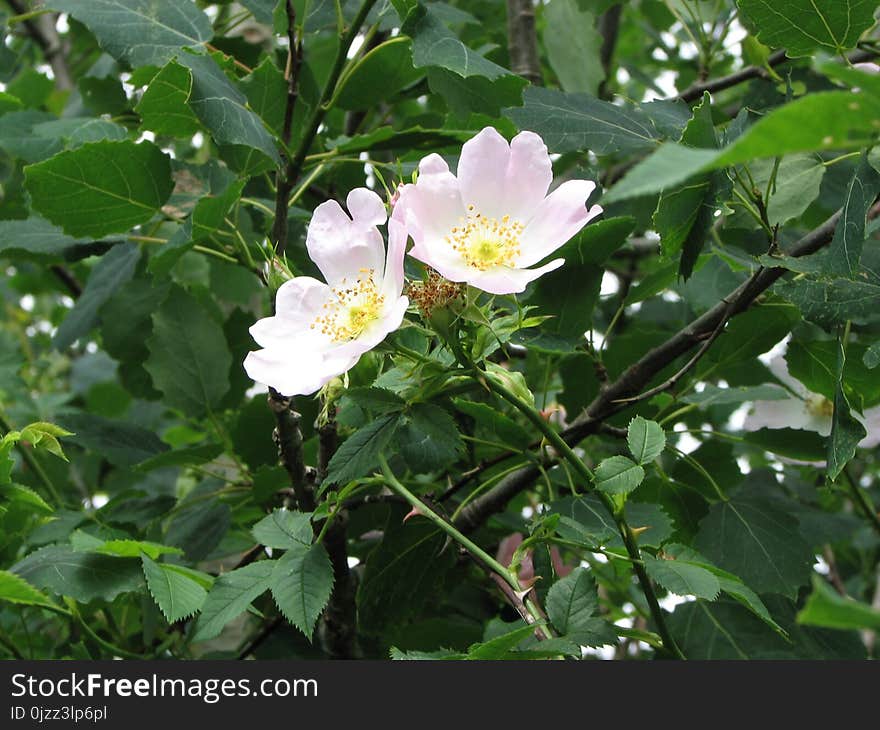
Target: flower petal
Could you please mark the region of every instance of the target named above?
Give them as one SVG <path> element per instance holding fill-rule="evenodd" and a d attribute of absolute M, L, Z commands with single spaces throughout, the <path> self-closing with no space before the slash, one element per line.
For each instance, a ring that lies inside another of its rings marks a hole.
<path fill-rule="evenodd" d="M 355 223 L 361 224 L 365 226 L 379 226 L 385 224 L 387 217 L 386 208 L 381 198 L 372 190 L 363 187 L 354 189 L 347 195 L 346 205 Z"/>
<path fill-rule="evenodd" d="M 306 351 L 294 352 L 285 347 L 258 350 L 249 353 L 244 362 L 244 367 L 249 376 L 255 381 L 270 386 L 285 396 L 308 395 L 317 391 L 332 378 L 344 371 L 334 372 L 328 368 L 324 358 L 318 353 Z"/>
<path fill-rule="evenodd" d="M 323 203 L 316 208 L 308 228 L 306 244 L 309 255 L 321 271 L 328 283 L 333 287 L 344 278 L 355 278 L 361 269 L 372 269 L 378 272 L 383 271 L 385 251 L 381 235 L 375 226 L 352 220 L 342 209 L 336 201 L 331 200 Z M 359 213 L 369 213 L 369 204 L 359 207 L 366 202 L 356 195 L 356 206 Z"/>
<path fill-rule="evenodd" d="M 387 256 L 382 287 L 383 295 L 387 297 L 399 297 L 404 287 L 404 258 L 408 234 L 405 226 L 400 220 L 390 219 L 388 223 L 388 239 Z"/>
<path fill-rule="evenodd" d="M 470 269 L 466 279 L 449 279 L 453 281 L 466 281 L 473 286 L 493 294 L 509 294 L 522 292 L 530 282 L 549 272 L 558 268 L 565 263 L 564 259 L 556 259 L 541 267 L 533 269 L 517 269 L 506 267 L 499 267 L 485 271 Z M 447 278 L 451 278 L 441 271 Z"/>
<path fill-rule="evenodd" d="M 311 349 L 323 349 L 322 335 L 311 327 L 331 293 L 327 285 L 311 277 L 297 277 L 284 283 L 279 289 L 276 295 L 276 315 L 258 320 L 249 330 L 255 341 L 262 347 L 285 347 L 294 339 L 298 340 L 301 346 Z"/>
<path fill-rule="evenodd" d="M 569 180 L 561 185 L 542 201 L 527 224 L 520 238 L 521 246 L 520 266 L 528 266 L 541 260 L 564 244 L 590 221 L 602 212 L 602 208 L 594 205 L 588 210 L 585 205 L 587 200 L 597 186 L 592 181 L 582 180 Z"/>
<path fill-rule="evenodd" d="M 506 215 L 525 224 L 546 195 L 552 180 L 552 164 L 546 146 L 540 136 L 532 132 L 521 132 L 509 144 L 494 128 L 488 127 L 463 145 L 457 172 L 465 205 L 472 203 L 483 215 L 500 219 Z"/>
<path fill-rule="evenodd" d="M 811 392 L 798 380 L 791 375 L 787 366 L 787 362 L 781 354 L 773 357 L 767 365 L 768 368 L 775 377 L 796 394 L 805 397 Z"/>
<path fill-rule="evenodd" d="M 759 401 L 754 402 L 751 410 L 744 420 L 743 427 L 746 431 L 754 431 L 764 428 L 776 429 L 787 428 L 806 430 L 817 430 L 812 423 L 813 419 L 808 410 L 804 401 L 795 398 L 781 400 Z"/>

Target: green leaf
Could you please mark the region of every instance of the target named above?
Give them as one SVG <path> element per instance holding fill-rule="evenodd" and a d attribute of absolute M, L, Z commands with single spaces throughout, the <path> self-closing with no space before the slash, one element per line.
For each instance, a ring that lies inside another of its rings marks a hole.
<path fill-rule="evenodd" d="M 404 510 L 393 509 L 384 528 L 382 542 L 369 554 L 356 598 L 359 628 L 367 634 L 379 634 L 388 629 L 400 625 L 422 609 L 434 593 L 439 592 L 445 577 L 455 562 L 454 550 L 444 549 L 447 540 L 445 534 L 425 519 L 414 517 L 403 523 Z"/>
<path fill-rule="evenodd" d="M 639 486 L 644 479 L 645 475 L 644 469 L 625 456 L 612 456 L 602 461 L 595 470 L 594 481 L 597 488 L 608 494 L 627 494 Z"/>
<path fill-rule="evenodd" d="M 0 147 L 13 155 L 22 159 L 27 162 L 37 162 L 60 152 L 63 147 L 61 140 L 55 137 L 47 137 L 39 135 L 35 130 L 36 126 L 44 122 L 57 119 L 54 115 L 32 109 L 7 113 L 0 117 Z"/>
<path fill-rule="evenodd" d="M 74 435 L 69 431 L 52 423 L 42 422 L 34 422 L 26 426 L 21 430 L 20 439 L 29 443 L 35 448 L 46 451 L 66 461 L 68 461 L 57 438 Z"/>
<path fill-rule="evenodd" d="M 192 466 L 209 462 L 218 457 L 223 451 L 223 447 L 218 444 L 208 443 L 207 444 L 166 451 L 137 464 L 136 472 L 147 472 L 168 467 Z"/>
<path fill-rule="evenodd" d="M 218 144 L 241 145 L 257 149 L 277 164 L 281 162 L 275 141 L 260 119 L 248 106 L 245 94 L 235 87 L 212 56 L 195 55 L 191 53 L 181 53 L 176 60 L 191 71 L 193 81 L 189 101 L 190 107 Z"/>
<path fill-rule="evenodd" d="M 459 145 L 471 137 L 473 133 L 468 131 L 462 131 L 435 129 L 428 129 L 417 126 L 398 131 L 389 126 L 383 126 L 371 132 L 349 138 L 341 137 L 328 143 L 328 147 L 342 154 L 355 154 L 366 151 L 393 150 L 401 150 L 406 152 L 425 149 L 432 150 L 438 147 Z"/>
<path fill-rule="evenodd" d="M 378 456 L 389 442 L 400 424 L 399 414 L 392 414 L 376 419 L 358 430 L 343 443 L 329 462 L 327 475 L 323 484 L 345 484 L 368 473 L 378 465 Z"/>
<path fill-rule="evenodd" d="M 859 629 L 880 630 L 880 611 L 867 604 L 841 595 L 832 589 L 824 579 L 813 575 L 813 591 L 804 606 L 797 615 L 796 620 L 800 624 L 836 629 L 848 630 Z"/>
<path fill-rule="evenodd" d="M 670 189 L 700 173 L 737 164 L 749 163 L 758 158 L 783 156 L 791 153 L 841 149 L 857 149 L 870 145 L 877 132 L 877 120 L 880 115 L 880 101 L 863 93 L 831 91 L 810 94 L 777 108 L 763 117 L 729 145 L 718 150 L 695 149 L 674 143 L 665 143 L 652 155 L 637 165 L 603 197 L 604 202 L 617 202 Z"/>
<path fill-rule="evenodd" d="M 101 45 L 111 56 L 125 61 L 133 67 L 152 65 L 158 67 L 175 55 L 180 48 L 200 46 L 213 37 L 213 31 L 210 20 L 194 3 L 175 0 L 49 0 L 47 7 L 69 13 L 89 28 Z"/>
<path fill-rule="evenodd" d="M 629 105 L 619 106 L 585 94 L 569 94 L 556 90 L 530 86 L 523 94 L 524 106 L 505 109 L 504 113 L 521 129 L 532 130 L 541 135 L 548 147 L 555 152 L 590 150 L 598 155 L 638 152 L 655 148 L 661 136 L 654 122 L 642 109 Z"/>
<path fill-rule="evenodd" d="M 77 340 L 87 335 L 99 322 L 99 310 L 112 296 L 132 278 L 139 261 L 141 253 L 139 247 L 132 242 L 115 246 L 99 260 L 92 270 L 85 288 L 73 307 L 66 315 L 53 338 L 52 345 L 59 350 L 65 350 Z"/>
<path fill-rule="evenodd" d="M 75 434 L 70 441 L 101 455 L 111 463 L 123 467 L 131 467 L 168 450 L 168 446 L 158 438 L 155 433 L 132 423 L 109 419 L 88 413 L 72 413 L 59 416 L 58 420 Z"/>
<path fill-rule="evenodd" d="M 777 169 L 775 182 L 767 208 L 768 219 L 771 225 L 781 225 L 801 216 L 819 195 L 826 168 L 821 159 L 813 154 L 793 154 L 782 159 Z M 749 166 L 755 185 L 762 193 L 766 190 L 773 172 L 774 160 L 760 160 Z"/>
<path fill-rule="evenodd" d="M 172 59 L 153 77 L 135 109 L 141 116 L 141 126 L 158 134 L 180 137 L 189 137 L 202 129 L 201 123 L 187 104 L 192 90 L 192 72 Z"/>
<path fill-rule="evenodd" d="M 432 404 L 420 403 L 415 405 L 407 412 L 403 423 L 395 437 L 395 443 L 408 467 L 416 473 L 425 473 L 439 470 L 452 464 L 465 448 L 453 417 L 444 409 Z"/>
<path fill-rule="evenodd" d="M 629 424 L 627 432 L 627 442 L 629 450 L 637 462 L 643 465 L 654 461 L 664 450 L 666 443 L 665 433 L 660 425 L 654 421 L 647 420 L 640 416 L 636 416 Z"/>
<path fill-rule="evenodd" d="M 167 200 L 173 187 L 168 156 L 149 142 L 116 141 L 90 143 L 25 168 L 26 184 L 34 209 L 72 236 L 101 236 L 125 231 L 152 218 Z"/>
<path fill-rule="evenodd" d="M 776 429 L 762 428 L 757 431 L 743 433 L 744 441 L 771 453 L 793 459 L 816 462 L 825 459 L 827 451 L 826 440 L 813 431 L 785 428 Z"/>
<path fill-rule="evenodd" d="M 495 637 L 487 641 L 475 644 L 468 648 L 467 660 L 498 660 L 518 657 L 519 652 L 514 651 L 519 644 L 533 636 L 536 628 L 539 624 L 527 625 L 517 627 L 511 631 Z"/>
<path fill-rule="evenodd" d="M 253 72 L 241 81 L 240 86 L 248 101 L 249 106 L 275 134 L 280 134 L 283 126 L 287 97 L 287 83 L 282 72 L 276 66 L 268 56 Z M 306 105 L 301 93 L 298 98 L 294 113 L 293 126 L 297 120 L 297 110 Z"/>
<path fill-rule="evenodd" d="M 204 641 L 218 636 L 226 624 L 246 610 L 255 599 L 269 589 L 273 571 L 278 561 L 262 560 L 223 574 L 217 578 L 204 601 L 193 638 L 194 641 Z"/>
<path fill-rule="evenodd" d="M 863 247 L 866 237 L 867 215 L 880 190 L 880 174 L 867 162 L 867 157 L 863 156 L 848 186 L 842 215 L 836 227 L 833 240 L 827 251 L 828 273 L 853 278 L 857 277 Z"/>
<path fill-rule="evenodd" d="M 72 547 L 63 545 L 51 545 L 35 551 L 13 566 L 11 570 L 32 585 L 86 603 L 98 598 L 111 602 L 119 594 L 138 590 L 142 586 L 143 578 L 138 560 L 74 551 Z"/>
<path fill-rule="evenodd" d="M 759 593 L 776 593 L 794 597 L 800 587 L 808 582 L 814 558 L 810 546 L 800 537 L 797 521 L 778 507 L 776 502 L 760 496 L 744 495 L 738 492 L 729 500 L 712 505 L 708 514 L 701 522 L 695 545 L 698 550 L 718 566 L 740 577 L 745 584 Z"/>
<path fill-rule="evenodd" d="M 18 575 L 8 571 L 0 570 L 0 601 L 5 601 L 21 605 L 56 608 L 55 604 L 44 594 Z"/>
<path fill-rule="evenodd" d="M 702 566 L 682 560 L 673 559 L 669 560 L 654 558 L 648 555 L 643 555 L 644 565 L 649 576 L 664 588 L 672 593 L 683 596 L 691 595 L 708 600 L 716 600 L 721 588 L 718 578 L 711 572 Z"/>
<path fill-rule="evenodd" d="M 341 81 L 336 92 L 336 107 L 349 110 L 368 109 L 390 98 L 423 76 L 425 72 L 414 69 L 412 63 L 412 41 L 408 38 L 399 36 L 383 42 L 369 51 Z"/>
<path fill-rule="evenodd" d="M 9 483 L 5 484 L 0 483 L 0 506 L 5 502 L 12 504 L 21 505 L 30 511 L 39 512 L 45 514 L 51 514 L 54 510 L 39 494 L 29 487 L 22 485 Z M 2 448 L 0 448 L 0 458 L 2 458 Z M 0 481 L 2 481 L 2 474 L 0 474 Z"/>
<path fill-rule="evenodd" d="M 208 594 L 207 590 L 191 577 L 179 570 L 177 566 L 156 563 L 150 557 L 142 555 L 142 566 L 148 589 L 155 602 L 169 623 L 173 623 L 188 618 L 201 609 Z"/>
<path fill-rule="evenodd" d="M 543 40 L 550 65 L 558 78 L 563 91 L 597 94 L 605 73 L 599 56 L 603 40 L 596 28 L 596 16 L 582 7 L 576 0 L 555 0 L 545 6 Z"/>
<path fill-rule="evenodd" d="M 826 329 L 830 329 L 849 320 L 858 324 L 866 324 L 876 321 L 880 315 L 880 285 L 868 282 L 839 278 L 827 280 L 810 278 L 801 278 L 789 281 L 783 281 L 776 284 L 774 291 L 800 309 L 805 318 Z"/>
<path fill-rule="evenodd" d="M 772 3 L 767 0 L 737 0 L 741 18 L 749 27 L 754 29 L 760 41 L 771 48 L 785 48 L 788 57 L 808 56 L 817 49 L 823 49 L 833 54 L 839 54 L 854 47 L 863 33 L 874 25 L 874 12 L 877 4 L 871 0 L 787 0 L 781 3 Z"/>
<path fill-rule="evenodd" d="M 869 369 L 873 369 L 880 365 L 880 341 L 867 348 L 863 356 L 863 364 Z"/>
<path fill-rule="evenodd" d="M 487 404 L 459 399 L 455 399 L 454 404 L 457 410 L 474 419 L 478 427 L 488 440 L 508 445 L 514 449 L 525 450 L 534 439 L 527 429 L 495 408 Z"/>
<path fill-rule="evenodd" d="M 844 391 L 844 368 L 846 360 L 846 353 L 841 334 L 837 344 L 837 375 L 832 416 L 832 423 L 827 445 L 827 457 L 826 474 L 831 481 L 835 481 L 846 465 L 854 456 L 859 442 L 867 436 L 864 425 L 852 415 L 849 402 Z"/>
<path fill-rule="evenodd" d="M 591 620 L 595 618 L 598 611 L 598 599 L 596 583 L 590 571 L 579 566 L 568 575 L 556 581 L 549 589 L 546 599 L 546 609 L 553 626 L 563 635 L 571 634 L 591 626 Z"/>
<path fill-rule="evenodd" d="M 307 637 L 311 640 L 316 622 L 329 600 L 334 585 L 334 573 L 328 554 L 322 544 L 307 545 L 301 544 L 293 544 L 276 564 L 270 580 L 270 588 L 276 604 L 283 615 Z"/>
<path fill-rule="evenodd" d="M 63 140 L 66 147 L 74 148 L 86 143 L 105 140 L 118 141 L 126 139 L 128 133 L 125 127 L 106 120 L 89 117 L 70 117 L 49 121 L 35 125 L 34 132 L 39 135 Z"/>
<path fill-rule="evenodd" d="M 406 401 L 391 391 L 384 388 L 372 387 L 349 388 L 345 393 L 345 397 L 364 410 L 381 415 L 403 411 L 406 406 Z"/>
<path fill-rule="evenodd" d="M 229 388 L 228 375 L 232 358 L 222 329 L 194 298 L 181 289 L 175 288 L 153 316 L 153 333 L 146 343 L 151 355 L 145 364 L 156 388 L 162 392 L 168 405 L 194 416 L 204 415 L 217 405 Z"/>
<path fill-rule="evenodd" d="M 93 237 L 77 238 L 67 235 L 58 227 L 38 216 L 34 216 L 23 220 L 0 220 L 0 253 L 6 258 L 11 258 L 20 253 L 37 260 L 62 258 L 79 259 L 96 252 L 100 245 L 96 243 Z"/>
<path fill-rule="evenodd" d="M 303 544 L 307 545 L 311 544 L 313 536 L 311 521 L 311 514 L 283 509 L 276 509 L 253 526 L 252 531 L 254 539 L 260 544 L 271 548 L 290 549 Z"/>
<path fill-rule="evenodd" d="M 106 540 L 89 550 L 92 552 L 120 557 L 140 557 L 144 555 L 154 559 L 163 554 L 174 554 L 179 555 L 183 553 L 182 549 L 152 542 L 124 539 Z"/>

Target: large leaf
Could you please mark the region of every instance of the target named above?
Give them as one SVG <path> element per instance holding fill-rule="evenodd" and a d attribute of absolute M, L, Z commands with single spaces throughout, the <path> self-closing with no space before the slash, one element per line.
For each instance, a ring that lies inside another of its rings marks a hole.
<path fill-rule="evenodd" d="M 664 588 L 672 593 L 679 595 L 692 595 L 709 600 L 714 600 L 722 589 L 717 577 L 703 566 L 683 560 L 674 559 L 670 560 L 659 559 L 646 555 L 643 557 L 646 571 L 651 578 Z"/>
<path fill-rule="evenodd" d="M 176 0 L 51 0 L 45 4 L 53 9 L 69 13 L 89 28 L 109 54 L 128 63 L 133 67 L 149 65 L 161 65 L 183 47 L 196 47 L 211 39 L 213 32 L 209 18 L 193 2 Z"/>
<path fill-rule="evenodd" d="M 639 486 L 644 479 L 645 473 L 643 468 L 625 456 L 618 455 L 605 459 L 597 466 L 594 476 L 594 481 L 597 488 L 608 494 L 627 494 Z"/>
<path fill-rule="evenodd" d="M 147 343 L 151 355 L 145 365 L 157 389 L 163 393 L 167 404 L 195 416 L 202 416 L 216 406 L 229 388 L 229 370 L 232 358 L 222 329 L 209 315 L 195 299 L 181 289 L 174 289 L 153 317 L 153 334 Z"/>
<path fill-rule="evenodd" d="M 39 606 L 55 608 L 55 604 L 44 594 L 18 575 L 8 571 L 0 570 L 0 600 L 26 606 Z"/>
<path fill-rule="evenodd" d="M 316 622 L 330 598 L 334 581 L 334 573 L 328 554 L 322 544 L 307 545 L 299 543 L 291 546 L 277 562 L 270 581 L 270 588 L 276 604 L 286 618 L 307 637 L 311 639 Z"/>
<path fill-rule="evenodd" d="M 53 346 L 60 350 L 68 349 L 76 340 L 85 336 L 98 324 L 99 318 L 98 313 L 102 306 L 123 286 L 132 278 L 141 256 L 140 250 L 136 244 L 128 243 L 123 245 L 117 245 L 101 258 L 94 268 L 82 293 L 59 327 L 53 339 Z"/>
<path fill-rule="evenodd" d="M 323 484 L 344 484 L 366 474 L 377 466 L 380 453 L 389 442 L 400 424 L 400 416 L 396 413 L 376 419 L 360 429 L 347 439 L 335 453 L 328 466 L 328 473 Z"/>
<path fill-rule="evenodd" d="M 262 121 L 247 105 L 247 96 L 232 83 L 212 56 L 183 53 L 178 56 L 177 61 L 192 72 L 192 87 L 188 102 L 194 113 L 210 132 L 218 144 L 235 145 L 244 145 L 258 150 L 277 163 L 281 162 L 276 143 Z"/>
<path fill-rule="evenodd" d="M 92 237 L 78 238 L 65 234 L 59 227 L 40 217 L 34 216 L 24 220 L 0 220 L 0 253 L 6 258 L 11 258 L 17 254 L 21 254 L 40 259 L 45 258 L 81 258 L 95 252 L 98 247 Z"/>
<path fill-rule="evenodd" d="M 718 150 L 697 149 L 674 143 L 666 143 L 656 152 L 631 170 L 604 198 L 605 202 L 620 201 L 670 189 L 700 173 L 737 164 L 747 163 L 759 158 L 781 156 L 792 153 L 840 149 L 857 149 L 872 144 L 876 131 L 875 122 L 880 113 L 880 100 L 863 93 L 829 91 L 806 95 L 767 114 L 729 145 Z"/>
<path fill-rule="evenodd" d="M 599 56 L 603 40 L 596 28 L 596 16 L 583 8 L 576 0 L 553 0 L 544 9 L 545 26 L 543 33 L 543 39 L 549 61 L 564 91 L 597 94 L 605 73 Z"/>
<path fill-rule="evenodd" d="M 416 472 L 424 473 L 438 470 L 452 464 L 461 453 L 464 447 L 459 431 L 453 418 L 447 411 L 435 405 L 423 403 L 414 405 L 407 413 L 403 425 L 399 430 L 395 439 L 396 445 L 410 469 Z"/>
<path fill-rule="evenodd" d="M 75 434 L 71 439 L 72 443 L 80 445 L 100 455 L 111 463 L 124 467 L 130 467 L 164 452 L 169 448 L 155 433 L 133 423 L 105 418 L 89 413 L 72 413 L 59 416 L 58 420 Z"/>
<path fill-rule="evenodd" d="M 86 144 L 76 149 L 60 153 L 49 159 L 25 168 L 26 184 L 36 210 L 71 236 L 102 236 L 125 231 L 152 218 L 167 200 L 173 187 L 169 158 L 150 142 L 115 141 Z"/>
<path fill-rule="evenodd" d="M 797 615 L 797 623 L 827 628 L 848 630 L 857 629 L 880 630 L 880 611 L 870 605 L 839 594 L 823 579 L 818 576 L 813 577 L 813 591 L 803 608 Z"/>
<path fill-rule="evenodd" d="M 836 227 L 834 237 L 827 253 L 828 273 L 851 277 L 855 277 L 859 271 L 859 267 L 863 246 L 866 236 L 866 217 L 880 190 L 880 174 L 863 158 L 854 173 L 848 187 L 841 217 Z"/>
<path fill-rule="evenodd" d="M 252 602 L 269 588 L 272 574 L 277 561 L 259 561 L 244 567 L 222 574 L 214 583 L 204 602 L 193 639 L 197 642 L 217 637 L 227 623 L 245 611 Z"/>
<path fill-rule="evenodd" d="M 855 46 L 863 32 L 873 26 L 876 3 L 871 0 L 786 0 L 782 2 L 772 2 L 768 0 L 737 0 L 740 16 L 748 26 L 755 29 L 759 40 L 770 48 L 785 48 L 789 57 L 807 56 L 819 48 L 836 55 Z"/>
<path fill-rule="evenodd" d="M 311 514 L 283 509 L 277 509 L 261 520 L 252 529 L 253 538 L 260 544 L 270 548 L 291 549 L 304 544 L 307 545 L 311 543 L 313 535 L 311 523 Z"/>
<path fill-rule="evenodd" d="M 696 548 L 718 566 L 740 577 L 746 585 L 759 593 L 777 593 L 794 597 L 801 586 L 808 583 L 814 558 L 810 546 L 800 537 L 797 521 L 779 508 L 776 502 L 763 497 L 737 493 L 729 500 L 717 503 L 711 506 L 708 516 L 701 521 L 696 541 Z"/>
<path fill-rule="evenodd" d="M 602 623 L 606 623 L 598 618 L 598 600 L 596 583 L 590 571 L 584 568 L 577 567 L 568 575 L 556 581 L 549 590 L 546 599 L 547 612 L 553 625 L 563 636 L 581 633 L 588 634 L 597 631 L 597 619 Z"/>
<path fill-rule="evenodd" d="M 32 585 L 86 603 L 98 598 L 111 602 L 120 593 L 138 590 L 144 584 L 139 561 L 131 558 L 120 558 L 74 551 L 72 547 L 64 545 L 53 545 L 39 549 L 14 565 L 11 570 Z"/>
<path fill-rule="evenodd" d="M 207 592 L 203 586 L 187 574 L 184 570 L 174 565 L 157 563 L 146 555 L 142 555 L 142 565 L 148 588 L 153 598 L 168 622 L 172 623 L 190 617 L 201 608 L 207 596 Z"/>
<path fill-rule="evenodd" d="M 619 106 L 585 94 L 567 94 L 557 90 L 529 86 L 523 94 L 524 106 L 506 109 L 505 114 L 521 129 L 531 130 L 540 134 L 550 149 L 555 152 L 590 150 L 598 154 L 621 154 L 655 149 L 662 136 L 650 117 L 640 108 L 626 105 Z"/>
<path fill-rule="evenodd" d="M 352 110 L 372 108 L 376 104 L 388 99 L 422 76 L 424 72 L 413 69 L 411 42 L 407 37 L 395 37 L 370 50 L 345 77 L 340 84 L 336 96 L 336 103 L 339 108 Z"/>
<path fill-rule="evenodd" d="M 869 282 L 840 278 L 831 279 L 800 278 L 778 283 L 775 288 L 776 292 L 801 310 L 804 317 L 826 329 L 830 329 L 849 320 L 855 323 L 864 324 L 873 322 L 880 318 L 880 285 Z"/>
<path fill-rule="evenodd" d="M 202 128 L 197 117 L 187 104 L 192 90 L 192 72 L 172 59 L 152 78 L 135 110 L 141 115 L 141 126 L 158 134 L 185 137 L 191 136 Z"/>

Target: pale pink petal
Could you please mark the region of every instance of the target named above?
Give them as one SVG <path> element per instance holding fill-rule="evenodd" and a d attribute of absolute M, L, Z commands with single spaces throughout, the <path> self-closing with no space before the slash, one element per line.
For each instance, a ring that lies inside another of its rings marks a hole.
<path fill-rule="evenodd" d="M 570 180 L 561 185 L 542 201 L 527 224 L 520 238 L 521 247 L 520 266 L 528 266 L 541 260 L 564 244 L 584 227 L 588 221 L 602 213 L 602 207 L 596 206 L 586 209 L 586 202 L 595 188 L 595 183 L 584 180 Z"/>
<path fill-rule="evenodd" d="M 518 134 L 509 145 L 497 131 L 489 126 L 463 145 L 457 173 L 465 205 L 472 204 L 482 215 L 499 219 L 506 215 L 517 221 L 524 223 L 531 218 L 534 212 L 545 196 L 552 180 L 552 164 L 545 144 L 537 134 L 528 131 Z"/>
<path fill-rule="evenodd" d="M 880 444 L 880 406 L 867 409 L 861 417 L 859 414 L 853 414 L 864 424 L 867 434 L 859 443 L 859 447 L 864 448 L 873 448 Z"/>
<path fill-rule="evenodd" d="M 335 286 L 344 278 L 355 278 L 361 269 L 372 269 L 378 272 L 383 269 L 385 253 L 381 234 L 375 227 L 354 222 L 342 209 L 337 202 L 331 200 L 323 203 L 316 208 L 308 228 L 306 244 L 310 258 L 314 261 L 330 285 Z"/>
<path fill-rule="evenodd" d="M 330 295 L 330 287 L 310 277 L 297 277 L 284 283 L 279 289 L 276 296 L 276 315 L 260 319 L 250 327 L 249 331 L 254 340 L 262 347 L 274 347 L 285 346 L 296 338 L 302 346 L 311 349 L 322 349 L 324 344 L 319 331 L 310 327 L 321 313 L 324 304 Z"/>
<path fill-rule="evenodd" d="M 347 196 L 346 205 L 355 222 L 367 226 L 379 226 L 385 223 L 387 216 L 385 205 L 380 197 L 374 192 L 367 188 L 355 188 Z"/>
<path fill-rule="evenodd" d="M 776 429 L 787 428 L 815 430 L 812 426 L 812 418 L 804 401 L 794 398 L 781 400 L 759 401 L 754 402 L 750 411 L 744 421 L 743 428 L 747 431 L 754 431 L 764 428 Z"/>
<path fill-rule="evenodd" d="M 333 377 L 338 374 L 328 371 L 323 358 L 320 354 L 307 351 L 293 352 L 288 348 L 273 348 L 250 352 L 244 362 L 244 369 L 254 381 L 270 386 L 285 396 L 308 395 L 317 391 Z"/>
<path fill-rule="evenodd" d="M 384 296 L 399 296 L 403 289 L 404 283 L 404 258 L 408 234 L 405 226 L 400 220 L 392 219 L 388 221 L 388 247 L 382 289 Z"/>
<path fill-rule="evenodd" d="M 461 201 L 458 181 L 448 168 L 444 160 L 438 154 L 431 154 L 420 162 L 417 184 L 407 184 L 401 188 L 398 201 L 394 208 L 393 217 L 405 223 L 415 243 L 443 241 L 450 232 L 464 217 L 465 211 Z"/>
<path fill-rule="evenodd" d="M 508 267 L 498 267 L 484 271 L 469 269 L 467 279 L 468 283 L 484 291 L 495 294 L 510 294 L 523 292 L 530 282 L 549 272 L 559 268 L 565 263 L 564 259 L 556 259 L 541 267 L 533 269 L 516 269 Z M 451 278 L 445 274 L 446 278 Z"/>

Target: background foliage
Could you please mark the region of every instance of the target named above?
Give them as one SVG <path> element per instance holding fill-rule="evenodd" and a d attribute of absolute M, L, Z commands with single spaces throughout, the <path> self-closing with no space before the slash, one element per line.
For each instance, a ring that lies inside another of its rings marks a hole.
<path fill-rule="evenodd" d="M 47 0 L 45 6 L 0 2 L 0 260 L 0 569 L 0 654 L 13 658 L 376 657 L 855 658 L 875 655 L 880 539 L 877 449 L 857 447 L 880 400 L 880 250 L 876 235 L 880 75 L 853 65 L 876 57 L 875 2 L 868 0 L 577 0 L 463 2 L 284 0 Z M 394 188 L 430 150 L 454 159 L 462 142 L 486 125 L 540 133 L 554 154 L 556 176 L 599 180 L 605 214 L 565 247 L 566 266 L 534 283 L 523 297 L 476 301 L 492 318 L 465 317 L 462 336 L 517 401 L 454 372 L 451 354 L 417 318 L 349 373 L 348 387 L 320 398 L 270 399 L 246 377 L 240 363 L 253 344 L 246 329 L 270 310 L 273 290 L 289 275 L 314 273 L 304 249 L 304 230 L 314 206 L 363 185 Z M 760 357 L 783 344 L 787 367 L 831 432 L 743 427 L 751 403 L 782 403 L 795 397 Z M 534 589 L 527 605 L 485 563 L 404 504 L 378 470 L 382 458 L 406 486 Z M 543 621 L 537 633 L 520 615 Z"/>

